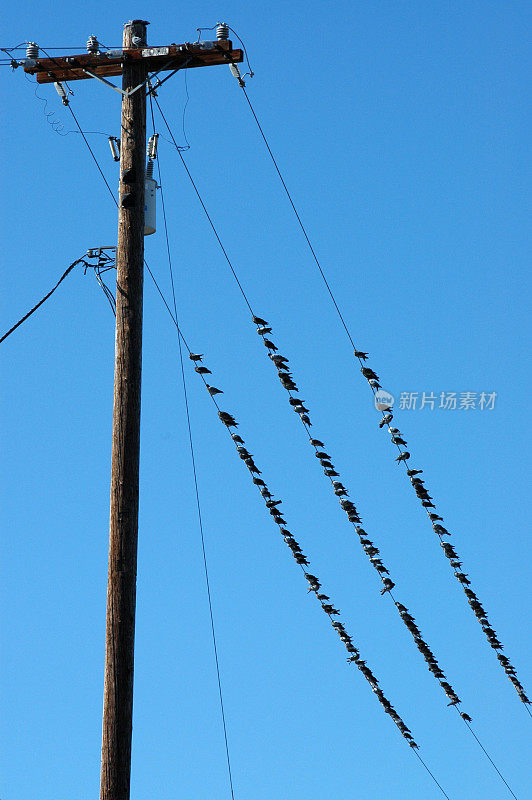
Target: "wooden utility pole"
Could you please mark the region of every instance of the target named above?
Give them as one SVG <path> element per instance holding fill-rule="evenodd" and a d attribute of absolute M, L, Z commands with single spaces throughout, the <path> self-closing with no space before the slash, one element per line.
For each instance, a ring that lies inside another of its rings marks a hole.
<path fill-rule="evenodd" d="M 117 270 L 115 368 L 109 553 L 104 698 L 100 800 L 129 800 L 130 788 L 138 521 L 142 334 L 146 118 L 147 73 L 243 62 L 243 50 L 233 50 L 226 25 L 216 41 L 175 44 L 159 47 L 146 47 L 146 21 L 135 20 L 124 25 L 123 50 L 100 53 L 96 41 L 96 52 L 43 59 L 38 56 L 13 63 L 35 77 L 39 84 L 95 78 L 122 94 L 118 238 L 116 264 Z M 122 74 L 122 91 L 107 79 Z"/>
<path fill-rule="evenodd" d="M 146 126 L 146 93 L 144 85 L 147 75 L 146 61 L 124 62 L 121 88 L 128 93 L 141 83 L 141 89 L 122 97 L 118 236 L 116 261 L 117 271 L 115 361 L 108 578 L 104 698 L 100 800 L 129 800 L 131 756 L 138 519 L 141 388 L 144 228 L 144 201 Z M 146 44 L 146 22 L 135 20 L 124 27 L 123 42 L 124 49 Z"/>

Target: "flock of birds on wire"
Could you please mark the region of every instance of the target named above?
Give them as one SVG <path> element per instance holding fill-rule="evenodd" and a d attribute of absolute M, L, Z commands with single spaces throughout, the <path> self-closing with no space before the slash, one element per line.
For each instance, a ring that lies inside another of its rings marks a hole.
<path fill-rule="evenodd" d="M 267 349 L 268 355 L 276 370 L 281 384 L 289 396 L 288 402 L 303 424 L 315 455 L 349 521 L 354 527 L 363 549 L 382 582 L 381 595 L 390 594 L 400 616 L 413 638 L 428 667 L 445 693 L 449 706 L 455 706 L 466 723 L 471 722 L 471 717 L 459 708 L 461 701 L 422 635 L 414 617 L 406 606 L 396 600 L 392 593 L 396 585 L 380 556 L 380 551 L 362 526 L 362 519 L 328 453 L 323 442 L 311 433 L 310 412 L 301 398 L 297 396 L 298 389 L 289 366 L 289 360 L 279 352 L 277 347 L 270 337 L 272 329 L 266 320 L 254 315 L 253 322 Z M 397 726 L 401 734 L 413 748 L 418 748 L 410 730 L 382 692 L 374 675 L 363 659 L 343 623 L 336 619 L 341 613 L 323 590 L 319 579 L 309 571 L 310 563 L 289 528 L 280 508 L 282 500 L 276 499 L 263 479 L 252 454 L 246 448 L 244 439 L 235 431 L 239 424 L 232 414 L 219 408 L 215 397 L 223 391 L 209 384 L 206 377 L 212 373 L 203 363 L 204 355 L 189 352 L 189 358 L 194 362 L 195 370 L 202 378 L 208 392 L 215 402 L 220 420 L 230 433 L 238 455 L 249 471 L 264 500 L 266 507 L 280 531 L 295 560 L 303 570 L 310 591 L 314 593 L 348 652 L 348 662 L 355 664 L 370 684 L 381 705 Z M 411 458 L 398 428 L 389 426 L 394 417 L 390 406 L 383 409 L 379 427 L 387 427 L 392 442 L 400 451 L 395 461 L 406 463 L 406 471 L 416 494 L 429 516 L 434 531 L 439 538 L 444 554 L 448 559 L 491 646 L 497 653 L 497 657 L 522 702 L 526 704 L 530 702 L 508 657 L 501 653 L 503 646 L 488 620 L 486 612 L 472 588 L 471 583 L 453 546 L 446 538 L 451 534 L 442 524 L 443 518 L 436 513 L 433 500 L 420 477 L 422 470 L 411 468 L 406 462 Z M 361 371 L 374 393 L 380 388 L 379 377 L 365 363 L 369 354 L 355 350 L 355 355 L 362 364 Z"/>
<path fill-rule="evenodd" d="M 415 619 L 406 606 L 396 600 L 392 591 L 396 585 L 382 559 L 380 550 L 362 526 L 362 519 L 323 442 L 311 432 L 310 411 L 298 395 L 299 391 L 290 369 L 288 358 L 281 354 L 271 338 L 272 328 L 267 321 L 252 313 L 252 320 L 274 366 L 281 384 L 288 394 L 288 402 L 301 421 L 315 455 L 343 511 L 354 528 L 363 549 L 382 584 L 381 595 L 389 594 L 401 618 L 428 667 L 445 693 L 449 706 L 454 706 L 468 727 L 472 719 L 461 707 L 461 701 L 420 631 Z M 238 423 L 232 414 L 219 408 L 216 396 L 224 392 L 207 382 L 207 376 L 213 374 L 203 363 L 204 355 L 192 353 L 183 339 L 193 363 L 217 409 L 219 418 L 230 434 L 238 455 L 246 466 L 285 542 L 303 573 L 308 585 L 308 591 L 314 594 L 346 649 L 349 663 L 354 663 L 367 680 L 384 710 L 395 723 L 402 736 L 417 753 L 418 746 L 410 730 L 382 691 L 377 680 L 342 622 L 338 619 L 340 612 L 322 586 L 317 576 L 310 571 L 310 562 L 288 527 L 280 507 L 283 501 L 274 497 L 240 434 L 236 433 Z M 382 414 L 378 428 L 386 428 L 398 453 L 395 460 L 405 466 L 406 474 L 439 539 L 442 550 L 465 594 L 468 602 L 500 664 L 530 714 L 530 701 L 509 658 L 502 653 L 503 646 L 465 572 L 460 557 L 449 540 L 450 535 L 422 478 L 423 470 L 412 467 L 406 441 L 398 428 L 392 426 L 394 416 L 392 407 L 379 405 Z M 368 353 L 356 349 L 263 131 L 245 89 L 245 82 L 238 80 L 248 103 L 313 256 L 341 319 L 364 377 L 374 395 L 382 388 L 378 375 L 367 365 Z M 184 165 L 250 311 L 251 307 L 186 165 Z M 1 342 L 45 301 L 77 263 L 93 266 L 80 259 L 70 266 L 50 293 L 2 337 Z M 100 271 L 96 269 L 96 276 L 114 312 L 114 297 L 102 281 Z M 505 784 L 510 788 L 496 767 Z"/>
<path fill-rule="evenodd" d="M 342 622 L 335 619 L 340 613 L 331 600 L 330 596 L 322 592 L 322 585 L 317 576 L 309 571 L 310 565 L 308 559 L 290 530 L 286 527 L 287 523 L 280 508 L 282 500 L 274 498 L 265 481 L 260 477 L 261 471 L 257 466 L 252 454 L 246 448 L 244 439 L 233 430 L 238 427 L 238 423 L 232 414 L 219 408 L 214 396 L 223 393 L 220 389 L 209 384 L 205 376 L 213 374 L 203 363 L 203 355 L 189 352 L 189 358 L 195 363 L 195 370 L 202 378 L 206 388 L 216 404 L 219 418 L 227 429 L 235 445 L 236 452 L 251 474 L 253 482 L 258 488 L 268 511 L 279 528 L 285 542 L 290 549 L 296 562 L 302 569 L 309 587 L 309 592 L 313 592 L 348 652 L 348 662 L 355 664 L 367 680 L 386 713 L 392 718 L 402 735 L 413 749 L 418 747 L 410 730 L 380 688 L 377 679 L 361 655 Z M 281 370 L 286 389 L 297 389 L 287 370 Z M 307 413 L 299 404 L 293 408 L 304 417 Z M 258 330 L 265 334 L 269 329 L 266 324 L 261 324 Z M 324 467 L 326 474 L 334 473 L 333 465 Z M 307 417 L 307 425 L 311 424 Z"/>
<path fill-rule="evenodd" d="M 406 463 L 411 457 L 409 451 L 401 448 L 408 446 L 396 427 L 389 427 L 393 419 L 392 407 L 387 407 L 382 410 L 382 418 L 379 423 L 380 429 L 388 425 L 388 430 L 391 435 L 391 441 L 400 451 L 395 461 L 405 463 L 406 473 L 409 478 L 413 488 L 428 516 L 434 531 L 438 537 L 444 554 L 448 560 L 456 578 L 462 587 L 468 602 L 479 622 L 492 649 L 496 651 L 498 660 L 515 689 L 521 701 L 525 704 L 530 704 L 529 700 L 522 685 L 518 679 L 516 671 L 508 657 L 502 653 L 503 647 L 496 632 L 489 621 L 485 610 L 478 597 L 471 587 L 471 582 L 467 574 L 463 570 L 463 563 L 454 547 L 445 537 L 452 536 L 447 528 L 443 526 L 443 518 L 437 513 L 433 498 L 424 484 L 424 480 L 419 477 L 423 470 L 413 468 Z M 381 388 L 378 377 L 372 370 L 365 366 L 368 354 L 355 349 L 354 353 L 361 364 L 361 371 L 368 382 L 374 394 Z"/>

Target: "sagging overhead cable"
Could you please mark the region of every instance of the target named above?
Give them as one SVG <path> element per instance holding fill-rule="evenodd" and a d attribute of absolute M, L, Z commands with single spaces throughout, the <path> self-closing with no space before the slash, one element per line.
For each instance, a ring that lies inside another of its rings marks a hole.
<path fill-rule="evenodd" d="M 256 324 L 260 326 L 263 335 L 271 330 L 266 321 L 255 316 L 249 300 L 237 275 L 234 267 L 224 247 L 219 235 L 185 161 L 182 153 L 178 147 L 172 132 L 156 98 L 153 98 L 159 110 L 200 203 L 218 242 L 235 280 Z M 402 616 L 404 622 L 414 637 L 419 639 L 416 645 L 438 679 L 441 671 L 432 653 L 420 635 L 413 619 L 409 619 Z M 449 705 L 457 706 L 460 701 L 449 682 L 442 679 L 439 683 L 450 701 Z M 285 373 L 283 386 L 289 390 L 297 391 L 297 387 L 289 373 Z M 329 477 L 337 476 L 332 464 L 325 464 L 325 474 Z M 512 791 L 489 755 L 486 755 L 511 793 Z M 267 339 L 263 339 L 265 344 L 274 354 L 277 349 L 274 343 Z M 301 418 L 304 423 L 310 425 L 310 418 L 305 418 L 307 410 L 303 408 L 301 412 Z M 470 721 L 470 716 L 457 710 L 466 724 Z M 384 591 L 389 591 L 393 586 L 387 580 L 383 583 Z M 477 738 L 471 728 L 471 733 Z M 482 745 L 479 746 L 486 752 Z M 407 608 L 403 607 L 407 613 Z"/>
<path fill-rule="evenodd" d="M 294 558 L 303 571 L 310 589 L 316 596 L 323 610 L 329 618 L 333 627 L 347 649 L 349 663 L 355 663 L 369 683 L 385 711 L 392 719 L 403 736 L 412 748 L 418 747 L 409 729 L 380 689 L 377 680 L 361 656 L 351 637 L 347 632 L 343 623 L 333 618 L 340 614 L 328 596 L 322 592 L 322 585 L 316 576 L 310 572 L 310 563 L 289 529 L 283 513 L 278 507 L 283 501 L 275 498 L 263 478 L 259 477 L 262 473 L 255 462 L 253 455 L 249 452 L 241 435 L 236 433 L 238 423 L 231 413 L 221 410 L 215 398 L 222 391 L 209 384 L 205 376 L 213 374 L 203 363 L 203 354 L 192 353 L 189 349 L 189 357 L 194 364 L 195 372 L 199 374 L 217 410 L 219 419 L 226 428 L 234 444 L 237 454 L 250 472 L 253 482 L 257 486 L 269 513 L 279 528 L 285 542 L 291 551 Z"/>
<path fill-rule="evenodd" d="M 339 502 L 349 521 L 353 526 L 362 546 L 372 566 L 376 571 L 382 584 L 381 594 L 390 594 L 402 621 L 412 635 L 415 644 L 427 664 L 429 670 L 434 676 L 445 693 L 450 705 L 458 707 L 461 702 L 422 635 L 413 617 L 404 605 L 396 601 L 392 591 L 396 585 L 382 561 L 379 548 L 370 540 L 354 503 L 348 499 L 349 492 L 341 480 L 323 442 L 310 432 L 311 421 L 309 409 L 305 407 L 304 401 L 294 395 L 298 390 L 291 373 L 288 359 L 279 353 L 278 349 L 271 339 L 272 328 L 267 321 L 255 315 L 252 320 L 268 351 L 268 356 L 275 367 L 282 386 L 288 392 L 291 408 L 299 416 L 311 446 Z M 472 719 L 464 712 L 460 711 L 461 716 L 467 721 Z"/>
<path fill-rule="evenodd" d="M 0 344 L 6 339 L 46 301 L 55 291 L 63 281 L 78 264 L 82 263 L 86 263 L 82 257 L 71 263 L 51 290 L 36 304 L 16 323 L 0 338 Z"/>
<path fill-rule="evenodd" d="M 352 336 L 306 230 L 265 134 L 245 87 L 241 87 L 248 105 L 282 185 L 318 270 L 324 283 L 355 356 L 359 361 L 363 375 L 367 380 L 374 395 L 378 391 L 379 377 L 364 365 L 368 354 L 357 349 Z M 434 526 L 434 515 L 429 508 L 435 508 L 430 499 L 422 498 L 421 493 L 416 492 L 420 498 L 434 530 L 439 537 L 441 546 L 453 569 L 455 576 L 461 585 L 469 604 L 480 623 L 491 648 L 497 651 L 502 649 L 502 644 L 488 620 L 484 610 L 473 590 L 469 589 L 463 578 L 461 558 L 452 556 L 452 549 L 443 540 L 442 535 L 450 535 L 446 529 Z M 520 700 L 525 706 L 528 712 L 532 716 L 529 706 L 531 702 L 517 676 L 516 670 L 505 656 L 497 652 L 497 657 L 507 676 L 512 683 Z M 412 471 L 407 462 L 412 457 L 409 451 L 401 449 L 401 445 L 392 439 L 392 443 L 400 449 L 396 460 L 405 464 L 407 475 Z M 383 410 L 383 417 L 393 418 L 392 408 Z M 381 419 L 380 428 L 385 425 Z"/>
<path fill-rule="evenodd" d="M 178 323 L 177 318 L 172 311 L 152 271 L 146 261 L 144 262 L 150 276 L 173 323 L 177 331 L 180 338 L 188 352 L 190 357 L 196 364 L 201 363 L 203 356 L 192 352 L 183 335 Z M 244 439 L 240 442 L 238 441 L 237 434 L 231 434 L 230 427 L 236 427 L 238 424 L 232 415 L 228 415 L 227 412 L 221 412 L 215 398 L 215 393 L 221 393 L 221 390 L 215 390 L 215 387 L 210 386 L 205 379 L 204 374 L 211 374 L 211 371 L 206 368 L 196 370 L 201 376 L 208 391 L 217 409 L 220 418 L 227 428 L 235 444 L 244 444 Z M 416 746 L 412 744 L 412 751 L 415 755 L 425 770 L 446 799 L 451 800 L 443 788 L 420 755 Z M 316 577 L 310 573 L 306 573 L 307 579 L 310 587 L 309 591 L 315 591 L 321 589 L 321 585 L 314 590 L 312 588 L 311 583 L 315 585 Z M 257 479 L 253 481 L 258 487 L 263 485 L 257 481 L 262 479 Z M 347 649 L 349 641 L 341 637 Z M 318 597 L 321 603 L 324 599 L 330 599 L 326 596 Z M 336 631 L 341 635 L 341 628 L 334 626 Z M 359 669 L 366 665 L 359 664 Z M 364 677 L 368 678 L 367 673 Z M 274 503 L 274 505 L 278 505 L 278 503 Z M 352 651 L 350 655 L 354 655 Z M 405 732 L 409 732 L 407 728 Z M 404 737 L 408 740 L 408 737 Z"/>

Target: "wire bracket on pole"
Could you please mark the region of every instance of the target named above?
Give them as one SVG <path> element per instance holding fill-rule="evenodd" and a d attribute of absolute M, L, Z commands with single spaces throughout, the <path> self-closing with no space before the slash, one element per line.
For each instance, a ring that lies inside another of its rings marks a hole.
<path fill-rule="evenodd" d="M 96 79 L 115 91 L 121 94 L 125 97 L 129 97 L 145 85 L 146 81 L 144 81 L 139 84 L 133 89 L 129 91 L 125 91 L 118 87 L 114 84 L 106 79 L 96 74 L 85 68 L 81 68 L 83 72 L 91 77 Z"/>

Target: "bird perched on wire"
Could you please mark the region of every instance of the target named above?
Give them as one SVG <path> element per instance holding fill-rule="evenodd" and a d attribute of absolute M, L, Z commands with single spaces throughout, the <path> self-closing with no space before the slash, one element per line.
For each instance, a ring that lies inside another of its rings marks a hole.
<path fill-rule="evenodd" d="M 307 580 L 311 588 L 308 590 L 318 592 L 321 586 L 321 585 L 317 577 L 309 573 L 305 573 L 305 577 Z"/>
<path fill-rule="evenodd" d="M 369 354 L 355 349 L 354 352 L 355 356 L 360 359 L 364 361 L 367 360 Z"/>
<path fill-rule="evenodd" d="M 211 371 L 207 368 L 203 366 L 197 366 L 193 369 L 199 374 L 205 375 L 206 374 L 212 374 Z"/>
<path fill-rule="evenodd" d="M 239 425 L 235 420 L 233 416 L 227 412 L 219 411 L 218 415 L 222 422 L 228 427 L 235 427 Z"/>
<path fill-rule="evenodd" d="M 452 545 L 448 542 L 442 541 L 441 545 L 444 550 L 445 555 L 450 559 L 454 559 L 458 557 Z"/>
<path fill-rule="evenodd" d="M 264 338 L 263 340 L 265 345 L 268 349 L 275 351 L 274 352 L 278 350 L 278 349 L 272 341 L 268 339 Z"/>
<path fill-rule="evenodd" d="M 197 362 L 201 362 L 204 356 L 204 354 L 199 354 L 189 353 L 189 357 L 192 361 Z"/>
<path fill-rule="evenodd" d="M 279 378 L 284 388 L 288 391 L 297 391 L 297 386 L 292 378 L 288 372 L 278 372 Z"/>
<path fill-rule="evenodd" d="M 223 390 L 220 390 L 215 387 L 208 384 L 206 384 L 207 389 L 210 395 L 214 396 L 218 394 L 223 393 Z"/>
<path fill-rule="evenodd" d="M 285 370 L 279 370 L 278 372 L 278 376 L 280 380 L 284 385 L 285 381 L 286 383 L 290 383 L 291 385 L 295 385 L 293 378 L 289 372 Z M 285 388 L 287 388 L 286 385 Z"/>
<path fill-rule="evenodd" d="M 404 461 L 410 458 L 410 453 L 406 451 L 400 453 L 400 454 L 395 460 L 398 462 Z"/>
<path fill-rule="evenodd" d="M 406 446 L 406 441 L 399 436 L 395 435 L 391 438 L 392 443 L 398 445 Z"/>
<path fill-rule="evenodd" d="M 272 328 L 267 326 L 262 326 L 257 328 L 257 331 L 259 335 L 261 335 L 268 334 L 272 332 Z"/>
<path fill-rule="evenodd" d="M 331 604 L 323 603 L 322 602 L 322 607 L 325 612 L 330 615 L 339 615 L 340 611 L 335 608 Z"/>
<path fill-rule="evenodd" d="M 393 419 L 393 414 L 390 413 L 383 416 L 379 423 L 379 428 L 382 428 L 390 423 Z"/>
<path fill-rule="evenodd" d="M 280 365 L 288 363 L 288 359 L 280 354 L 269 354 L 269 356 L 276 366 L 280 366 Z"/>
<path fill-rule="evenodd" d="M 451 535 L 446 528 L 439 524 L 433 524 L 433 527 L 436 532 L 440 535 L 445 535 L 449 536 Z"/>
<path fill-rule="evenodd" d="M 278 505 L 282 504 L 282 500 L 269 500 L 266 504 L 266 505 L 268 508 L 272 508 Z"/>
<path fill-rule="evenodd" d="M 263 326 L 268 325 L 268 322 L 257 316 L 253 316 L 252 319 L 253 323 L 259 326 Z"/>
<path fill-rule="evenodd" d="M 451 699 L 449 703 L 446 705 L 450 706 L 454 706 L 457 705 L 461 702 L 459 698 L 455 695 L 449 695 L 447 696 L 452 698 Z"/>
<path fill-rule="evenodd" d="M 379 380 L 378 376 L 373 370 L 368 367 L 362 367 L 361 370 L 362 373 L 368 380 L 373 379 L 378 381 Z"/>

